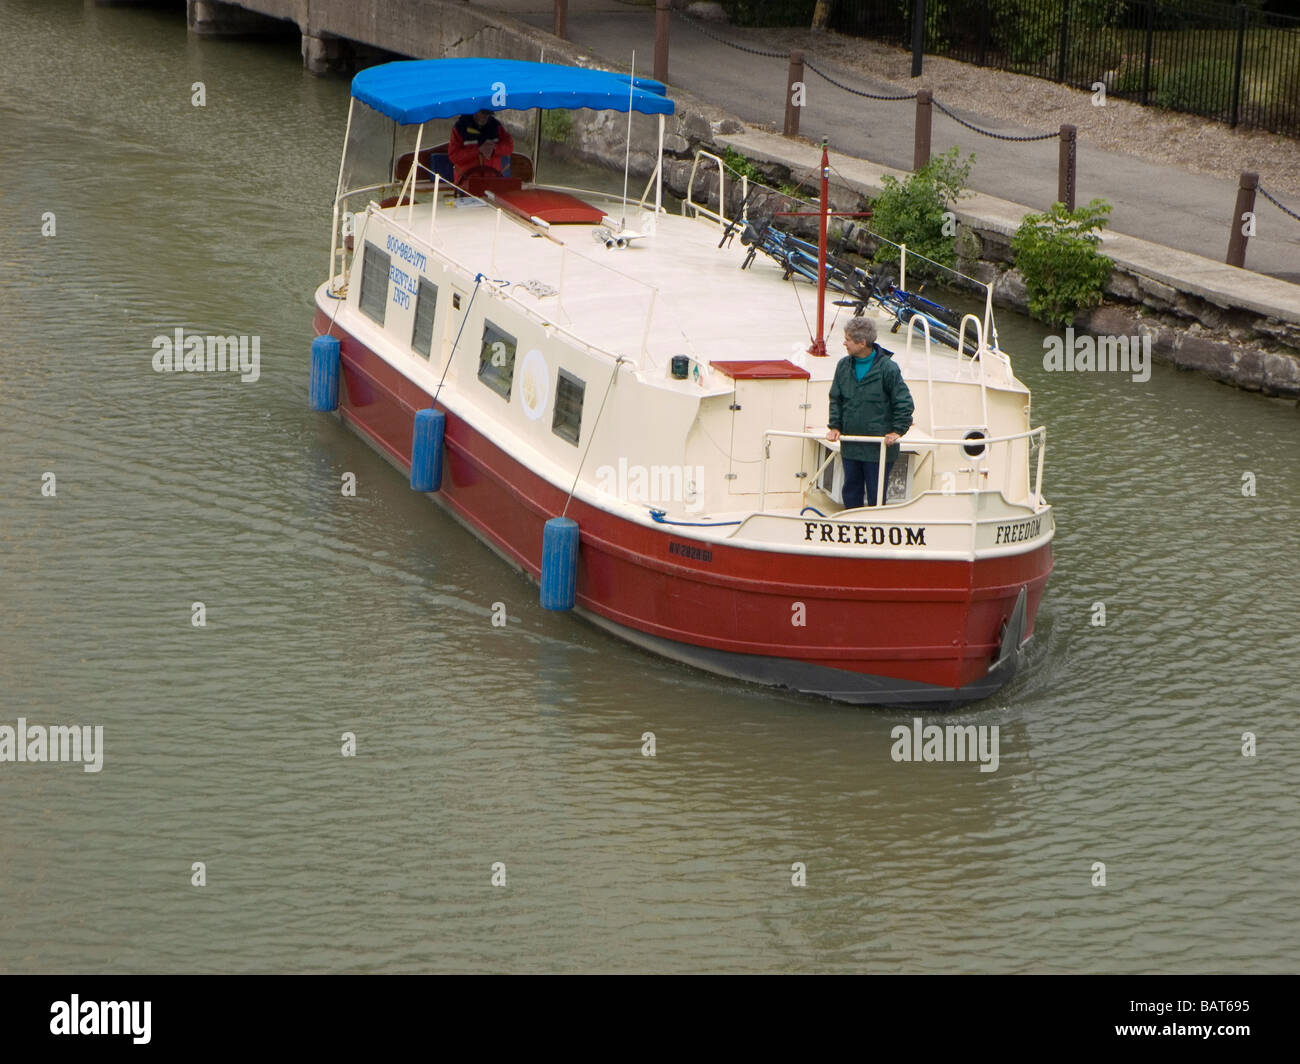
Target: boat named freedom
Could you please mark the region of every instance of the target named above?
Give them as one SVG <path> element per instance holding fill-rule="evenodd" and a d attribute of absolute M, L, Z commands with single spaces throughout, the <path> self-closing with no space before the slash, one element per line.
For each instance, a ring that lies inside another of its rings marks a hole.
<path fill-rule="evenodd" d="M 603 71 L 486 58 L 387 63 L 356 75 L 335 206 L 329 274 L 316 293 L 311 396 L 316 409 L 332 410 L 494 551 L 539 582 L 544 606 L 568 609 L 642 647 L 718 674 L 856 703 L 959 703 L 988 696 L 1013 676 L 1052 568 L 1053 516 L 1042 494 L 1044 429 L 1031 427 L 1029 393 L 998 346 L 988 293 L 982 314 L 950 315 L 906 290 L 907 251 L 901 250 L 897 284 L 880 284 L 831 255 L 753 217 L 751 196 L 729 208 L 722 160 L 701 151 L 695 165 L 717 196 L 671 215 L 662 206 L 663 119 L 675 109 L 662 83 Z M 658 164 L 638 199 L 539 183 L 535 155 L 516 151 L 502 171 L 454 177 L 446 146 L 433 135 L 458 116 L 496 109 L 504 120 L 559 107 L 657 116 Z M 838 358 L 812 354 L 839 340 L 835 324 L 822 335 L 823 290 L 850 294 L 837 316 L 875 319 L 915 402 L 914 419 L 879 506 L 844 507 L 840 446 L 847 440 L 883 447 L 882 437 L 827 438 L 828 394 Z"/>

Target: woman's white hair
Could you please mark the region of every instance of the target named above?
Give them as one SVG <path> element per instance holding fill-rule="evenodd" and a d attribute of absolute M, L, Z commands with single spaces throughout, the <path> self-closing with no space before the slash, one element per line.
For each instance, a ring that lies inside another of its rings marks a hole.
<path fill-rule="evenodd" d="M 854 317 L 844 327 L 845 335 L 857 342 L 871 344 L 877 340 L 877 330 L 875 324 L 871 319 L 864 317 Z"/>

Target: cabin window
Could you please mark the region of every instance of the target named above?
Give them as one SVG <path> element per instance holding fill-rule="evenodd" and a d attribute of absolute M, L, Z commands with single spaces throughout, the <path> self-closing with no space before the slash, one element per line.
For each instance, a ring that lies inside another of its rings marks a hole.
<path fill-rule="evenodd" d="M 362 311 L 379 325 L 384 325 L 388 294 L 388 288 L 390 272 L 390 256 L 367 241 L 364 253 L 359 304 Z"/>
<path fill-rule="evenodd" d="M 511 395 L 516 347 L 516 339 L 489 323 L 485 322 L 478 374 L 478 378 L 508 401 Z"/>
<path fill-rule="evenodd" d="M 437 296 L 437 286 L 422 278 L 419 283 L 412 340 L 413 349 L 427 359 L 430 355 Z"/>
<path fill-rule="evenodd" d="M 558 373 L 553 422 L 553 430 L 555 434 L 575 445 L 579 443 L 585 383 L 561 368 Z"/>

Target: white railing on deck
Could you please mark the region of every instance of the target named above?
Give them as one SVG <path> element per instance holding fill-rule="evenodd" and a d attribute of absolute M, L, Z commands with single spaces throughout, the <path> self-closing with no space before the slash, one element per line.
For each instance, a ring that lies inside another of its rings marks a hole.
<path fill-rule="evenodd" d="M 988 428 L 988 386 L 986 364 L 987 358 L 996 357 L 1001 353 L 991 351 L 985 344 L 985 335 L 980 321 L 974 314 L 965 314 L 961 320 L 956 355 L 959 366 L 978 365 L 978 383 L 980 388 L 981 408 L 981 427 Z M 935 419 L 934 396 L 934 380 L 932 360 L 932 344 L 929 319 L 917 312 L 908 320 L 905 353 L 911 355 L 913 331 L 919 324 L 924 335 L 927 396 L 930 430 L 934 431 L 962 427 L 957 425 L 939 425 Z M 967 321 L 973 323 L 976 353 L 968 357 L 964 350 Z"/>
<path fill-rule="evenodd" d="M 709 152 L 701 150 L 696 153 L 688 181 L 687 193 L 682 205 L 684 215 L 688 209 L 717 221 L 722 228 L 733 223 L 726 215 L 725 176 L 727 165 L 721 157 Z M 714 161 L 718 167 L 719 178 L 718 195 L 718 211 L 713 210 L 703 203 L 696 203 L 693 199 L 694 180 L 702 158 Z M 740 174 L 742 212 L 739 221 L 743 223 L 747 221 L 745 203 L 748 198 L 749 182 L 747 175 Z"/>
<path fill-rule="evenodd" d="M 836 443 L 875 443 L 879 445 L 877 500 L 884 502 L 886 445 L 883 436 L 856 436 L 840 435 L 837 441 L 827 441 L 824 433 L 768 429 L 763 432 L 760 480 L 760 511 L 766 510 L 767 471 L 770 454 L 770 437 L 776 437 L 812 440 L 825 445 L 830 453 L 825 461 L 807 478 L 809 487 L 814 484 L 839 451 Z M 1036 511 L 1044 506 L 1041 491 L 1045 452 L 1045 426 L 1006 436 L 952 439 L 912 436 L 897 441 L 910 447 L 967 447 L 980 446 L 991 455 L 993 444 L 1006 444 L 1007 463 L 1004 483 L 1010 485 L 1012 450 L 1010 444 L 1019 440 L 1037 440 L 1038 450 L 1036 477 L 1031 501 Z M 806 496 L 808 485 L 800 493 Z"/>

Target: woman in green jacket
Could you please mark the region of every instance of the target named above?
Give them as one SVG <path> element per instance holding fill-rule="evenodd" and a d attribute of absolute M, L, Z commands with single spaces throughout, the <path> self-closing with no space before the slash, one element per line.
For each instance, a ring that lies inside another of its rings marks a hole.
<path fill-rule="evenodd" d="M 914 404 L 910 391 L 890 353 L 876 344 L 877 330 L 871 319 L 854 317 L 844 328 L 845 346 L 849 354 L 837 364 L 829 395 L 828 440 L 835 441 L 841 436 L 883 436 L 886 444 L 885 484 L 900 450 L 896 441 L 911 427 Z M 876 443 L 846 442 L 841 444 L 841 458 L 844 470 L 843 500 L 846 510 L 862 507 L 865 490 L 867 505 L 876 506 L 880 447 Z"/>

